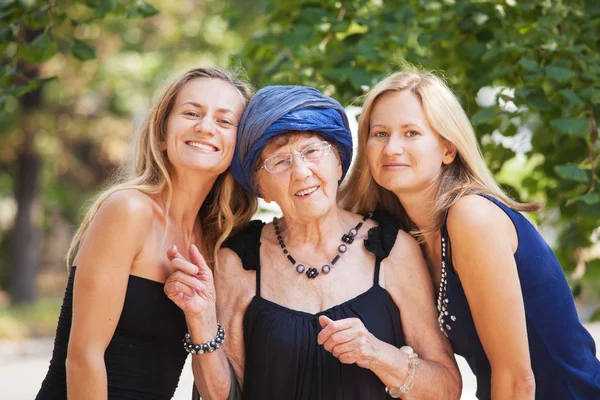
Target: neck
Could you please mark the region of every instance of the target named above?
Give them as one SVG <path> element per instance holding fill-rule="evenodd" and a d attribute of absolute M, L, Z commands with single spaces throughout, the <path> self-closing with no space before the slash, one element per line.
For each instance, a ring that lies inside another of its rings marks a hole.
<path fill-rule="evenodd" d="M 394 192 L 411 221 L 421 230 L 431 227 L 434 223 L 435 201 L 435 197 L 437 193 L 437 189 L 433 184 L 421 190 L 408 192 L 400 191 Z"/>
<path fill-rule="evenodd" d="M 300 246 L 311 245 L 316 249 L 321 249 L 329 253 L 333 247 L 339 246 L 341 236 L 350 229 L 350 225 L 354 226 L 345 212 L 336 207 L 332 207 L 334 208 L 322 216 L 309 221 L 302 221 L 296 220 L 292 217 L 287 217 L 284 219 L 287 236 L 286 244 L 293 247 Z"/>
<path fill-rule="evenodd" d="M 194 234 L 194 230 L 198 222 L 198 214 L 206 198 L 213 186 L 218 176 L 204 173 L 198 174 L 187 174 L 184 178 L 173 173 L 172 182 L 172 197 L 168 216 L 169 220 L 182 230 L 186 242 L 190 243 Z M 166 202 L 166 195 L 164 199 Z"/>

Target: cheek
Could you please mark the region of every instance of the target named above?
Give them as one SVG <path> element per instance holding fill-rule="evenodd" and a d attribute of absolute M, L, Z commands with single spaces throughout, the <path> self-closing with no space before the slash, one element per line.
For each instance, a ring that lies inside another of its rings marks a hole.
<path fill-rule="evenodd" d="M 376 167 L 377 163 L 382 151 L 382 147 L 377 143 L 373 141 L 368 141 L 366 147 L 367 163 L 373 175 L 374 175 L 379 171 Z"/>

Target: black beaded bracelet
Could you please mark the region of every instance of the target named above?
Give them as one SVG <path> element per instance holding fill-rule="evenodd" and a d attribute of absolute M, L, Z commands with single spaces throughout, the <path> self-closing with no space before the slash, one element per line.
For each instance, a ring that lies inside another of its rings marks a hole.
<path fill-rule="evenodd" d="M 186 333 L 183 341 L 185 350 L 192 355 L 209 353 L 214 351 L 219 348 L 220 348 L 226 337 L 225 330 L 218 323 L 217 336 L 212 341 L 202 344 L 196 344 L 192 343 L 191 338 L 189 333 Z"/>

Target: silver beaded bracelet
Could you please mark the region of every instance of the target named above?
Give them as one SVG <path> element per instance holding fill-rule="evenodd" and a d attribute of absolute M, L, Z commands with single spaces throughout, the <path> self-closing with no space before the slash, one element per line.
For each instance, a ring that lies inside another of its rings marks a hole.
<path fill-rule="evenodd" d="M 401 387 L 397 388 L 391 388 L 385 387 L 385 392 L 394 398 L 400 398 L 402 394 L 406 393 L 413 387 L 414 383 L 414 378 L 416 374 L 416 369 L 419 363 L 418 356 L 410 346 L 403 346 L 400 348 L 408 357 L 408 375 L 404 383 Z"/>
<path fill-rule="evenodd" d="M 213 340 L 203 344 L 196 344 L 192 343 L 191 338 L 189 333 L 186 333 L 183 340 L 185 350 L 192 355 L 209 353 L 214 351 L 220 348 L 226 337 L 225 330 L 218 323 L 217 335 Z"/>

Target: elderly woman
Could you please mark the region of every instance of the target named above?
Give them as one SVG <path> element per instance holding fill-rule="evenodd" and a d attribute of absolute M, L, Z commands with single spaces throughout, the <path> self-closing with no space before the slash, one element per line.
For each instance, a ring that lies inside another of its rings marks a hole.
<path fill-rule="evenodd" d="M 379 226 L 370 217 L 353 214 L 338 207 L 337 192 L 351 161 L 352 142 L 345 113 L 339 103 L 312 88 L 295 86 L 271 86 L 258 91 L 241 118 L 232 169 L 236 179 L 246 190 L 280 206 L 284 217 L 267 224 L 256 220 L 227 240 L 220 252 L 214 278 L 199 252 L 193 247 L 188 261 L 173 248 L 169 253 L 173 273 L 165 286 L 165 292 L 184 311 L 190 333 L 183 344 L 193 355 L 193 368 L 198 390 L 205 399 L 223 399 L 233 395 L 233 389 L 239 381 L 243 399 L 382 399 L 401 396 L 406 399 L 458 399 L 460 395 L 460 378 L 449 344 L 437 327 L 432 285 L 417 241 L 382 218 Z"/>

